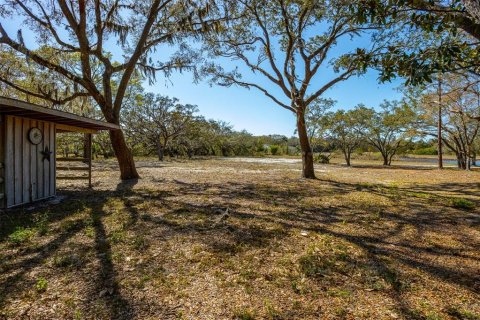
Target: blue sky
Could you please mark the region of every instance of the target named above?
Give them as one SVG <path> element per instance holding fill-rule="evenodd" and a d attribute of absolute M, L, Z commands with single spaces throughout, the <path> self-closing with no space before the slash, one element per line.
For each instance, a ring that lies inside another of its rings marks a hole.
<path fill-rule="evenodd" d="M 278 106 L 261 92 L 254 89 L 249 90 L 244 88 L 211 86 L 205 82 L 194 84 L 192 75 L 187 72 L 182 74 L 174 73 L 168 80 L 159 75 L 154 85 L 145 84 L 145 90 L 166 95 L 176 97 L 183 103 L 197 104 L 201 114 L 207 118 L 226 121 L 233 125 L 236 130 L 246 130 L 256 135 L 271 134 L 279 134 L 290 136 L 294 134 L 295 126 L 295 119 L 293 113 Z M 399 80 L 392 83 L 379 84 L 377 80 L 378 74 L 373 70 L 360 77 L 354 77 L 339 83 L 325 93 L 323 97 L 332 98 L 338 102 L 336 108 L 349 109 L 360 103 L 376 108 L 385 99 L 397 99 L 402 96 L 395 89 L 401 84 Z M 14 39 L 18 29 L 22 28 L 26 45 L 31 48 L 35 48 L 35 40 L 33 35 L 29 33 L 27 28 L 21 26 L 21 21 L 2 21 L 3 26 Z M 313 88 L 318 87 L 332 79 L 333 73 L 327 69 L 320 69 L 319 74 L 312 84 Z M 340 42 L 333 52 L 341 52 L 350 49 L 354 46 L 366 45 L 366 41 L 356 42 Z M 269 84 L 265 79 L 256 76 L 255 80 L 269 89 L 275 90 L 274 86 Z M 249 71 L 241 68 L 240 70 L 247 76 Z M 234 68 L 235 64 L 229 63 L 227 69 Z M 171 49 L 163 48 L 167 50 L 159 52 L 172 52 Z M 114 55 L 122 56 L 114 51 Z M 111 46 L 113 51 L 115 46 Z"/>
<path fill-rule="evenodd" d="M 192 75 L 185 74 L 174 74 L 169 81 L 160 80 L 153 86 L 148 86 L 149 91 L 178 97 L 182 103 L 198 104 L 201 114 L 208 118 L 219 119 L 229 122 L 238 130 L 245 129 L 254 134 L 280 134 L 288 136 L 294 135 L 296 121 L 293 113 L 280 107 L 262 93 L 255 88 L 249 89 L 238 87 L 225 87 L 211 86 L 207 83 L 193 84 Z M 350 109 L 359 104 L 363 104 L 369 107 L 377 108 L 383 100 L 401 99 L 401 94 L 396 90 L 403 82 L 398 79 L 390 83 L 379 84 L 378 79 L 378 73 L 372 69 L 364 75 L 359 77 L 353 77 L 330 88 L 322 97 L 331 98 L 337 101 L 335 109 Z M 345 53 L 353 51 L 357 48 L 367 48 L 371 47 L 370 38 L 369 35 L 351 38 L 347 36 L 339 39 L 336 46 L 332 47 L 325 62 L 312 81 L 308 92 L 312 93 L 337 76 L 327 62 Z M 260 75 L 255 75 L 239 61 L 231 61 L 222 59 L 220 63 L 224 69 L 228 71 L 237 67 L 245 80 L 259 84 L 271 92 L 278 93 L 274 95 L 288 105 L 283 94 L 277 87 L 264 77 Z M 281 66 L 283 57 L 279 50 L 274 47 L 275 55 L 279 60 Z M 327 25 L 320 24 L 315 32 L 320 32 L 327 28 Z M 303 70 L 303 66 L 297 66 L 297 70 Z M 256 56 L 250 56 L 255 62 Z M 264 67 L 269 72 L 269 67 Z M 312 36 L 317 34 L 308 34 Z"/>
<path fill-rule="evenodd" d="M 288 136 L 293 135 L 295 127 L 295 119 L 293 113 L 280 107 L 258 90 L 235 87 L 228 88 L 215 86 L 211 87 L 208 83 L 193 84 L 192 77 L 188 72 L 183 74 L 174 74 L 168 82 L 159 77 L 159 81 L 154 86 L 147 86 L 147 90 L 154 92 L 179 98 L 182 103 L 190 103 L 198 105 L 201 114 L 208 118 L 219 119 L 229 122 L 238 130 L 245 129 L 254 134 L 282 134 Z M 377 107 L 385 99 L 397 99 L 402 96 L 395 89 L 400 85 L 400 81 L 380 85 L 377 80 L 377 74 L 374 70 L 361 77 L 351 78 L 338 84 L 325 93 L 324 97 L 332 98 L 337 101 L 337 108 L 349 109 L 360 103 L 370 107 Z M 327 76 L 325 80 L 330 80 Z"/>

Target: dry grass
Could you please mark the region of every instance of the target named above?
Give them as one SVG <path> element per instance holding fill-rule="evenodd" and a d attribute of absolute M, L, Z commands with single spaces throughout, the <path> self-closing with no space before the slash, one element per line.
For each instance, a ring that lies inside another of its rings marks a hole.
<path fill-rule="evenodd" d="M 95 163 L 95 191 L 86 190 L 79 186 L 64 184 L 60 192 L 68 198 L 60 204 L 12 211 L 0 216 L 0 319 L 355 319 L 480 319 L 480 227 L 479 204 L 480 172 L 440 171 L 424 168 L 385 168 L 364 165 L 352 168 L 334 165 L 317 167 L 318 181 L 299 180 L 299 165 L 295 163 L 248 162 L 241 159 L 158 163 L 145 161 L 139 163 L 142 180 L 125 184 L 118 183 L 115 165 L 109 162 Z"/>

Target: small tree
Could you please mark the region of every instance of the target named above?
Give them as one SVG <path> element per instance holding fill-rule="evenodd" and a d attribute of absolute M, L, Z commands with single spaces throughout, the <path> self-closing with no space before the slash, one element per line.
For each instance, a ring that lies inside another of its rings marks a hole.
<path fill-rule="evenodd" d="M 342 152 L 347 166 L 351 166 L 351 153 L 360 145 L 365 134 L 365 109 L 362 105 L 356 108 L 348 111 L 340 110 L 336 112 L 331 112 L 325 115 L 320 122 L 324 124 L 325 133 Z"/>
<path fill-rule="evenodd" d="M 456 155 L 458 166 L 459 168 L 469 170 L 471 166 L 472 160 L 476 152 L 475 143 L 480 127 L 480 121 L 475 120 L 471 115 L 475 115 L 480 113 L 480 81 L 478 76 L 467 73 L 463 74 L 448 74 L 443 77 L 444 90 L 442 102 L 441 122 L 441 128 L 443 132 L 441 138 L 444 145 Z M 437 112 L 438 108 L 438 98 L 435 92 L 431 87 L 425 86 L 419 98 L 419 117 L 421 124 L 418 132 L 438 138 L 436 131 L 436 125 L 440 114 Z"/>
<path fill-rule="evenodd" d="M 399 150 L 406 145 L 412 133 L 412 127 L 414 123 L 415 115 L 414 111 L 404 102 L 392 101 L 384 101 L 381 106 L 381 111 L 377 111 L 363 107 L 357 108 L 358 112 L 363 113 L 362 118 L 364 119 L 365 133 L 365 137 L 369 143 L 381 153 L 383 160 L 383 165 L 387 166 L 391 165 L 392 158 L 396 155 Z"/>
<path fill-rule="evenodd" d="M 306 117 L 307 131 L 308 136 L 313 150 L 315 151 L 318 147 L 320 143 L 319 138 L 324 135 L 325 128 L 325 124 L 322 120 L 326 120 L 324 116 L 328 110 L 335 106 L 336 101 L 332 99 L 319 98 L 310 105 L 307 109 Z"/>

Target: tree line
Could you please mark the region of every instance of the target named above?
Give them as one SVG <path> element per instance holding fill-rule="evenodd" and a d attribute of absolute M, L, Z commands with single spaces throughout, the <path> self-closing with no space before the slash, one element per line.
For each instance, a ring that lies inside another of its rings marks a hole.
<path fill-rule="evenodd" d="M 441 119 L 441 143 L 448 153 L 455 156 L 459 168 L 468 170 L 475 163 L 480 146 L 479 130 L 480 122 L 470 115 L 480 112 L 480 79 L 473 75 L 456 73 L 439 75 L 432 84 L 420 86 L 406 86 L 402 88 L 404 98 L 396 102 L 386 100 L 376 109 L 360 104 L 352 108 L 332 110 L 337 108 L 337 102 L 331 99 L 317 99 L 306 111 L 307 135 L 316 161 L 326 162 L 333 153 L 341 153 L 347 166 L 352 165 L 352 154 L 360 152 L 376 152 L 380 155 L 384 166 L 390 166 L 395 155 L 413 153 L 428 155 L 438 155 L 438 143 L 439 115 Z M 236 156 L 301 155 L 301 145 L 298 138 L 279 135 L 255 136 L 245 131 L 237 131 L 226 122 L 207 119 L 200 115 L 196 105 L 182 104 L 175 98 L 143 92 L 142 86 L 138 85 L 124 107 L 122 127 L 125 133 L 127 143 L 135 156 L 157 156 L 161 162 L 165 156 L 191 158 L 195 156 Z M 108 158 L 114 153 L 105 133 L 95 137 L 94 154 Z M 64 152 L 80 153 L 83 146 L 81 139 L 68 136 L 59 138 L 59 148 Z M 91 104 L 83 107 L 89 117 L 95 117 L 95 109 Z"/>
<path fill-rule="evenodd" d="M 152 0 L 145 1 L 101 0 L 2 0 L 0 14 L 3 20 L 9 22 L 16 18 L 31 36 L 25 41 L 22 28 L 15 33 L 9 32 L 0 24 L 1 65 L 0 79 L 3 89 L 18 97 L 50 106 L 78 109 L 87 99 L 106 122 L 124 124 L 128 108 L 129 92 L 136 79 L 144 76 L 152 85 L 160 74 L 167 77 L 174 71 L 190 70 L 196 81 L 205 80 L 220 86 L 238 86 L 258 91 L 271 99 L 273 103 L 295 114 L 298 139 L 302 157 L 303 177 L 314 178 L 314 157 L 306 114 L 330 88 L 352 77 L 363 75 L 369 68 L 380 71 L 379 82 L 402 76 L 408 84 L 418 87 L 434 82 L 435 75 L 462 72 L 478 75 L 480 28 L 477 1 L 397 0 L 320 1 L 286 0 Z M 396 127 L 398 113 L 410 111 L 401 105 L 393 104 L 371 114 L 367 121 L 382 123 L 382 128 L 375 128 L 367 123 L 363 124 L 371 144 L 380 150 L 386 164 L 390 163 L 400 135 Z M 438 118 L 449 117 L 449 125 L 438 125 L 446 135 L 439 138 L 445 146 L 455 151 L 467 167 L 472 145 L 470 122 L 461 117 L 476 118 L 475 110 L 464 110 L 462 104 L 444 115 L 440 110 Z M 110 131 L 109 139 L 120 168 L 122 179 L 138 178 L 132 151 L 127 142 L 134 133 L 127 130 Z M 160 158 L 167 150 L 169 141 L 178 137 L 175 133 L 148 133 L 159 137 L 154 145 Z M 181 112 L 194 113 L 193 106 L 183 105 Z M 175 47 L 175 52 L 167 57 L 164 53 L 166 47 Z M 241 63 L 249 74 L 243 76 L 237 67 Z M 372 113 L 367 109 L 356 108 L 357 113 Z M 431 126 L 424 126 L 424 134 L 431 134 Z M 169 119 L 168 121 L 183 124 L 182 119 Z M 338 46 L 348 40 L 350 46 Z M 331 126 L 330 133 L 339 131 Z M 277 89 L 272 90 L 266 82 Z"/>
<path fill-rule="evenodd" d="M 479 135 L 480 123 L 476 117 L 471 116 L 480 113 L 480 76 L 464 72 L 438 75 L 432 84 L 417 86 L 408 86 L 403 88 L 404 96 L 400 101 L 384 101 L 377 110 L 361 105 L 356 106 L 348 110 L 327 111 L 336 104 L 331 100 L 325 100 L 313 105 L 309 112 L 308 125 L 311 129 L 310 140 L 315 149 L 335 149 L 341 151 L 348 167 L 351 163 L 351 155 L 357 148 L 368 146 L 380 153 L 383 160 L 383 165 L 390 165 L 393 157 L 399 153 L 415 152 L 417 147 L 424 149 L 423 154 L 438 154 L 438 137 L 440 137 L 440 144 L 446 147 L 448 153 L 455 155 L 459 168 L 469 170 L 476 161 L 476 157 L 480 147 L 480 139 Z M 431 141 L 426 145 L 422 145 L 426 141 Z M 439 87 L 444 89 L 439 91 Z"/>

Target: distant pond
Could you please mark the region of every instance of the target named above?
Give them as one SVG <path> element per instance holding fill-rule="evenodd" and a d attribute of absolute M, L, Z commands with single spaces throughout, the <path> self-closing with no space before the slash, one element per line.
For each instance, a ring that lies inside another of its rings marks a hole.
<path fill-rule="evenodd" d="M 399 157 L 399 161 L 417 162 L 420 163 L 430 163 L 435 164 L 439 161 L 435 158 L 425 158 L 403 157 Z M 443 159 L 443 163 L 446 164 L 457 165 L 457 160 L 453 159 Z M 476 167 L 480 167 L 480 160 L 478 160 L 477 163 Z"/>

